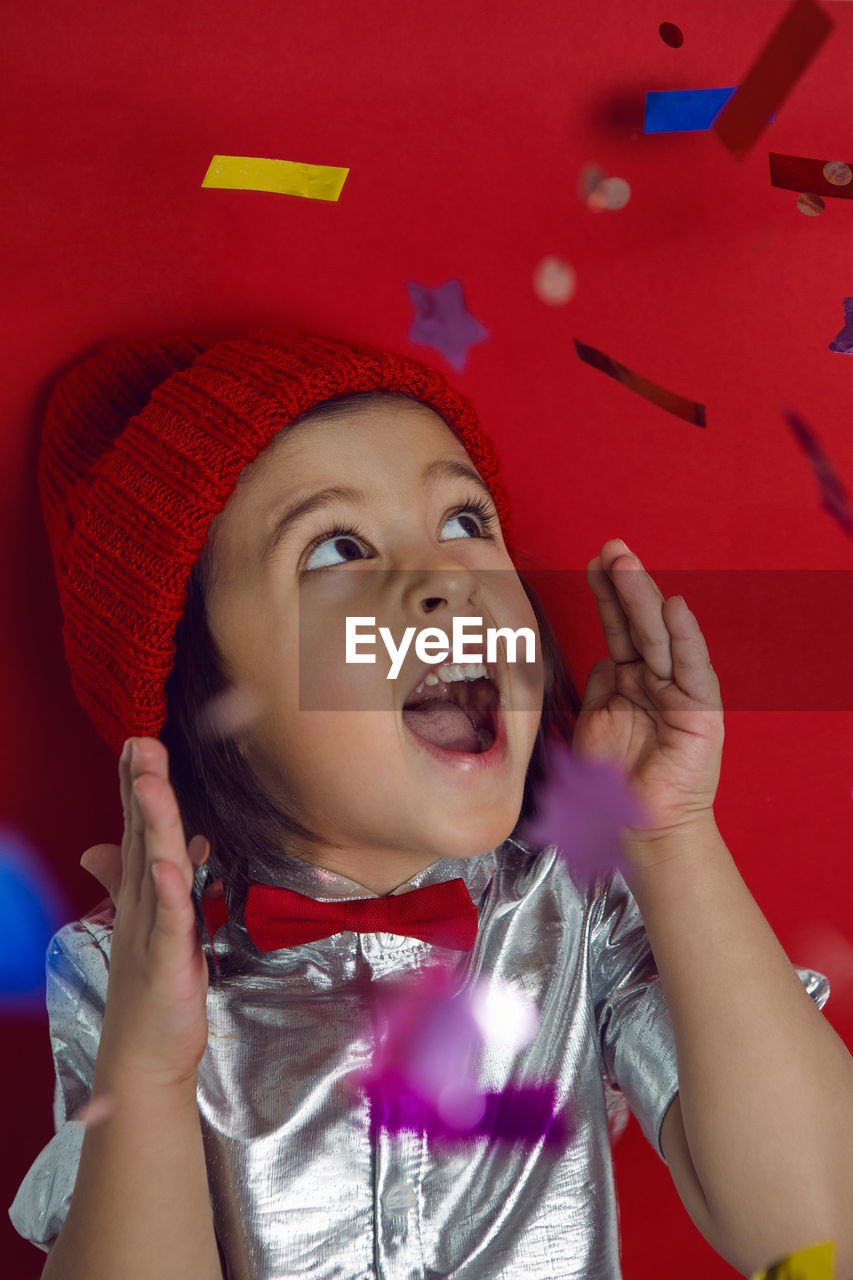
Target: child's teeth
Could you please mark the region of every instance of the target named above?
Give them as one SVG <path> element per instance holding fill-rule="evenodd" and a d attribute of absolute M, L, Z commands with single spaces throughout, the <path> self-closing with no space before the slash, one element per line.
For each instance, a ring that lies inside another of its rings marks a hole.
<path fill-rule="evenodd" d="M 443 664 L 437 671 L 438 679 L 445 683 L 488 677 L 488 670 L 484 664 L 470 663 L 472 664 Z M 429 676 L 426 681 L 429 682 Z"/>
<path fill-rule="evenodd" d="M 474 680 L 480 678 L 488 678 L 488 671 L 485 664 L 444 664 L 436 671 L 428 672 L 421 684 L 413 692 L 420 695 L 425 686 L 434 686 L 440 683 L 448 683 L 463 680 Z"/>

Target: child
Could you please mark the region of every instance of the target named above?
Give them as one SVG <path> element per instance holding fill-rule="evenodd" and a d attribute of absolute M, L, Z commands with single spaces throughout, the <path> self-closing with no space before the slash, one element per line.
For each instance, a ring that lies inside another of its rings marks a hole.
<path fill-rule="evenodd" d="M 822 975 L 790 966 L 736 872 L 711 819 L 723 733 L 716 683 L 696 621 L 638 572 L 616 592 L 614 564 L 631 553 L 612 539 L 588 569 L 612 658 L 592 668 L 582 709 L 535 594 L 523 584 L 503 537 L 508 512 L 497 460 L 472 408 L 438 373 L 395 353 L 307 334 L 266 332 L 208 348 L 185 342 L 107 347 L 58 383 L 45 426 L 38 478 L 63 608 L 65 649 L 82 706 L 119 759 L 125 830 L 122 846 L 96 846 L 84 855 L 111 897 L 54 936 L 47 952 L 47 1000 L 56 1073 L 55 1136 L 35 1160 L 9 1212 L 17 1231 L 49 1253 L 44 1277 L 248 1279 L 422 1277 L 615 1280 L 621 1273 L 608 1125 L 626 1098 L 703 1235 L 744 1273 L 798 1247 L 833 1237 L 840 1267 L 853 1264 L 844 1193 L 850 1189 L 851 1059 L 819 1012 L 829 992 Z M 366 1000 L 373 988 L 441 964 L 462 991 L 483 974 L 515 984 L 538 1006 L 536 1036 L 515 1053 L 488 1047 L 477 1067 L 482 1090 L 553 1080 L 559 1112 L 574 1116 L 574 1140 L 556 1155 L 541 1142 L 441 1144 L 414 1130 L 372 1133 L 368 1104 L 349 1086 L 374 1051 Z M 635 884 L 616 873 L 579 889 L 555 847 L 529 848 L 515 833 L 543 771 L 545 741 L 561 734 L 578 752 L 628 761 L 655 825 L 626 839 Z M 409 654 L 394 682 L 380 663 L 341 667 L 335 646 L 345 616 L 449 630 L 455 616 L 535 629 L 541 645 L 533 670 L 499 659 L 478 682 L 483 701 L 420 708 L 438 668 Z M 233 686 L 254 709 L 228 732 L 204 732 L 212 700 Z M 686 734 L 655 713 L 671 696 L 712 710 Z M 432 920 L 408 932 L 388 911 L 432 898 Z M 678 770 L 667 772 L 647 733 L 678 740 Z M 103 1112 L 85 1128 L 73 1116 L 91 1098 Z M 620 707 L 642 712 L 653 730 L 625 720 Z"/>

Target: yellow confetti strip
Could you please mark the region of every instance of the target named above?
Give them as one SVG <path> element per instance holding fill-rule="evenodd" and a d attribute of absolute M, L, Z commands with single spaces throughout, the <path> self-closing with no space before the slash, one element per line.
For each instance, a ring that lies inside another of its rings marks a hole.
<path fill-rule="evenodd" d="M 754 1274 L 750 1280 L 834 1280 L 834 1242 L 826 1242 L 797 1251 L 763 1271 Z"/>
<path fill-rule="evenodd" d="M 203 181 L 202 187 L 253 190 L 332 201 L 337 201 L 349 172 L 348 168 L 303 164 L 280 160 L 246 157 L 214 155 Z"/>

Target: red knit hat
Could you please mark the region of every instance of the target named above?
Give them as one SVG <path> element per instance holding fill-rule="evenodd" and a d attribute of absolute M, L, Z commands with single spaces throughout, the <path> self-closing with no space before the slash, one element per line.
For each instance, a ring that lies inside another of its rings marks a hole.
<path fill-rule="evenodd" d="M 63 614 L 62 634 L 75 692 L 100 736 L 119 754 L 127 736 L 158 736 L 167 715 L 166 687 L 175 659 L 175 631 L 184 611 L 189 574 L 203 551 L 212 519 L 225 507 L 244 466 L 255 458 L 283 426 L 325 400 L 373 390 L 411 395 L 437 412 L 459 438 L 491 492 L 503 526 L 509 513 L 494 447 L 481 430 L 475 409 L 438 371 L 394 352 L 308 333 L 264 331 L 207 347 L 185 339 L 108 345 L 58 380 L 48 407 L 38 463 L 38 482 Z"/>

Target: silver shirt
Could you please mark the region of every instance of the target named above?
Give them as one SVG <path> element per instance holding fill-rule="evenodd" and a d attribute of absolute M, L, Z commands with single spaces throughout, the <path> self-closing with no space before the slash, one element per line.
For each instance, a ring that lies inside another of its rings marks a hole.
<path fill-rule="evenodd" d="M 524 1275 L 533 1280 L 620 1280 L 618 1224 L 610 1142 L 631 1109 L 658 1155 L 660 1124 L 678 1088 L 673 1031 L 641 916 L 626 883 L 618 873 L 587 888 L 575 884 L 554 846 L 535 851 L 512 839 L 485 855 L 437 861 L 397 888 L 395 893 L 462 876 L 479 911 L 477 942 L 468 954 L 389 934 L 348 932 L 264 955 L 254 950 L 241 923 L 232 920 L 216 934 L 216 954 L 239 971 L 208 993 L 209 1043 L 198 1070 L 198 1097 L 214 1223 L 231 1280 L 497 1280 Z M 535 1038 L 519 1050 L 485 1045 L 477 1064 L 477 1080 L 484 1093 L 520 1083 L 556 1083 L 557 1102 L 574 1116 L 575 1136 L 566 1149 L 477 1137 L 455 1147 L 410 1130 L 371 1139 L 367 1106 L 346 1088 L 348 1076 L 369 1066 L 374 1036 L 360 995 L 365 978 L 375 982 L 438 964 L 452 968 L 460 989 L 487 974 L 513 984 L 535 1002 L 541 1016 Z M 114 908 L 108 898 L 80 920 L 60 928 L 48 946 L 46 996 L 56 1076 L 53 1138 L 32 1163 L 8 1212 L 16 1231 L 46 1252 L 60 1231 L 73 1193 L 84 1125 L 69 1119 L 90 1095 L 106 994 Z M 290 856 L 275 870 L 258 867 L 255 878 L 321 899 L 374 896 L 353 881 Z M 795 968 L 806 990 L 821 1009 L 829 995 L 828 981 L 817 972 Z"/>

